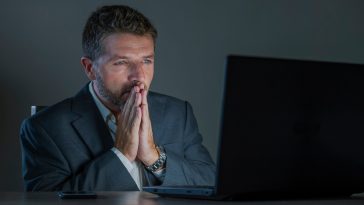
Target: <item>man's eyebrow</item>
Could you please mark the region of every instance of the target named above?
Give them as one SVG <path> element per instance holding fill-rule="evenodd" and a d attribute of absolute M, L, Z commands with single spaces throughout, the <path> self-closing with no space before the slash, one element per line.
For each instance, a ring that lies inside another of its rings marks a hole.
<path fill-rule="evenodd" d="M 127 60 L 130 58 L 126 56 L 115 55 L 111 57 L 110 57 L 108 61 L 112 61 L 120 59 L 124 59 Z M 149 55 L 144 56 L 141 58 L 146 59 L 152 59 L 154 58 L 154 54 L 151 54 Z"/>
<path fill-rule="evenodd" d="M 154 54 L 150 54 L 152 55 L 143 56 L 143 58 L 154 58 Z"/>
<path fill-rule="evenodd" d="M 115 55 L 111 57 L 110 60 L 119 59 L 128 59 L 128 57 L 127 56 L 123 56 Z"/>

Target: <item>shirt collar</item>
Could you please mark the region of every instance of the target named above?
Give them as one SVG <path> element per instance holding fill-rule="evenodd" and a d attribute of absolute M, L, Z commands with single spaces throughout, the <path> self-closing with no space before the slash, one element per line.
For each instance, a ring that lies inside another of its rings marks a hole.
<path fill-rule="evenodd" d="M 95 103 L 96 103 L 97 107 L 99 110 L 105 122 L 108 122 L 106 121 L 111 120 L 114 124 L 116 121 L 115 116 L 113 114 L 100 100 L 98 96 L 96 94 L 93 87 L 93 83 L 92 80 L 89 84 L 89 90 L 92 96 Z"/>

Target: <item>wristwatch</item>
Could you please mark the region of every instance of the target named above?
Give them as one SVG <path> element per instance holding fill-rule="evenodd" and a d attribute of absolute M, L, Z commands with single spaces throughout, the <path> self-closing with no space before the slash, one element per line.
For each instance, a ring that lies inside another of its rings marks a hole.
<path fill-rule="evenodd" d="M 154 172 L 158 170 L 163 167 L 164 167 L 167 157 L 165 152 L 164 151 L 162 147 L 158 146 L 156 146 L 157 150 L 159 154 L 159 157 L 157 161 L 156 161 L 152 164 L 148 166 L 145 166 L 146 169 L 151 172 Z"/>

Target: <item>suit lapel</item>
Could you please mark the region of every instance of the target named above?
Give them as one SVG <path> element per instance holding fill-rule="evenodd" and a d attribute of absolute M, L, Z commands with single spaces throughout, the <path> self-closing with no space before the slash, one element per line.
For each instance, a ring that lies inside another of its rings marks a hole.
<path fill-rule="evenodd" d="M 72 125 L 88 147 L 90 152 L 94 157 L 99 155 L 113 147 L 113 141 L 108 129 L 93 99 L 88 89 L 88 83 L 74 98 L 72 105 L 72 111 L 80 116 L 72 122 Z"/>
<path fill-rule="evenodd" d="M 148 97 L 148 105 L 152 127 L 153 132 L 154 140 L 157 145 L 160 145 L 162 137 L 164 133 L 163 124 L 163 119 L 165 108 L 165 104 L 164 99 L 158 98 L 155 93 L 151 92 L 149 92 Z"/>

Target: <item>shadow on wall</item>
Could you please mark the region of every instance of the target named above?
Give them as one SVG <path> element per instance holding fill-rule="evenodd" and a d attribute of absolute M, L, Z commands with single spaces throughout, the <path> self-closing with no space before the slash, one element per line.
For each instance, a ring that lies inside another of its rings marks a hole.
<path fill-rule="evenodd" d="M 7 83 L 6 79 L 0 79 L 0 116 L 1 114 L 0 123 L 0 130 L 1 134 L 0 141 L 0 161 L 2 162 L 0 165 L 0 191 L 20 191 L 24 190 L 21 172 L 21 152 L 19 138 L 19 130 L 21 123 L 25 117 L 29 116 L 29 106 L 27 102 L 28 96 L 24 94 L 24 86 L 19 86 L 18 82 L 13 84 Z"/>

